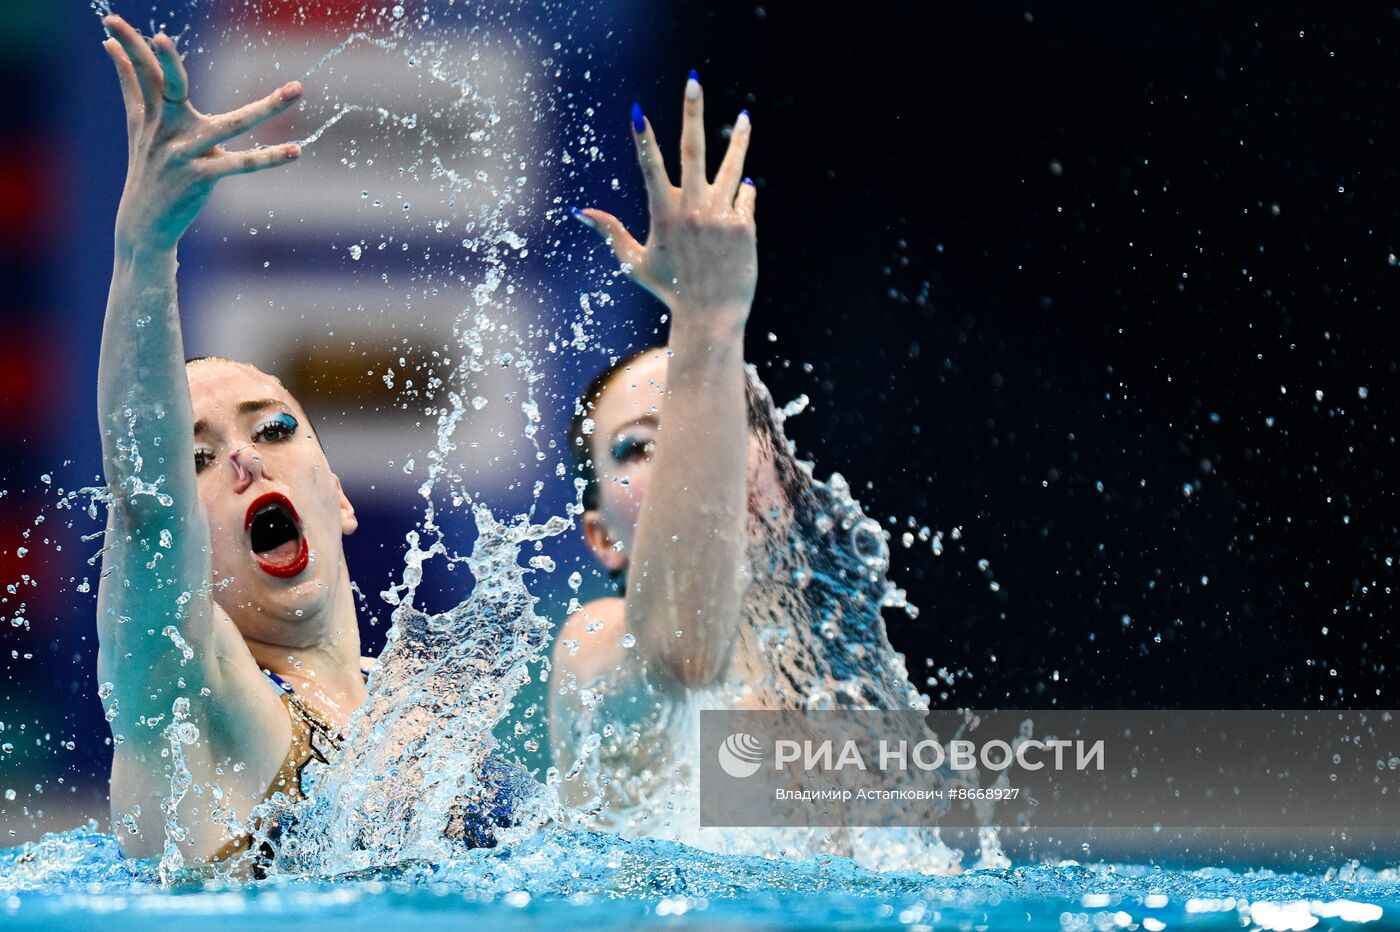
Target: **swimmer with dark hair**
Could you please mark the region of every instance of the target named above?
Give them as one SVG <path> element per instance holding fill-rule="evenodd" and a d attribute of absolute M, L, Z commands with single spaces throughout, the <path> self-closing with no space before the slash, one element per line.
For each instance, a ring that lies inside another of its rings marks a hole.
<path fill-rule="evenodd" d="M 878 869 L 957 870 L 957 855 L 932 831 L 815 825 L 725 830 L 702 825 L 699 787 L 702 762 L 713 749 L 702 745 L 701 715 L 705 710 L 927 709 L 927 701 L 910 682 L 903 658 L 890 646 L 880 608 L 893 590 L 881 570 L 888 557 L 879 525 L 865 517 L 838 477 L 820 484 L 796 457 L 770 395 L 741 355 L 757 278 L 755 188 L 742 173 L 752 127 L 747 113 L 739 114 L 713 183 L 706 174 L 702 88 L 692 71 L 685 92 L 679 188 L 670 183 L 650 124 L 634 109 L 633 134 L 649 197 L 650 229 L 642 245 L 612 215 L 592 209 L 576 214 L 604 236 L 629 276 L 661 300 L 669 311 L 668 343 L 615 360 L 586 387 L 577 404 L 569 442 L 582 492 L 584 538 L 615 591 L 575 608 L 556 637 L 549 690 L 551 743 L 564 800 L 597 811 L 596 825 L 630 837 L 663 837 L 723 853 L 802 858 L 834 853 Z"/>
<path fill-rule="evenodd" d="M 555 642 L 549 719 L 556 763 L 570 775 L 563 784 L 564 798 L 580 804 L 601 791 L 610 808 L 603 823 L 627 834 L 650 834 L 659 826 L 627 823 L 624 809 L 643 802 L 635 796 L 675 783 L 661 747 L 683 741 L 679 710 L 722 686 L 717 708 L 745 704 L 728 685 L 762 680 L 758 651 L 745 639 L 740 621 L 749 572 L 746 552 L 750 511 L 782 510 L 782 493 L 770 459 L 748 427 L 743 339 L 757 283 L 755 186 L 742 172 L 752 126 L 747 111 L 739 114 L 714 181 L 707 177 L 702 87 L 693 71 L 686 83 L 680 153 L 680 185 L 672 185 L 651 126 L 636 106 L 632 130 L 649 202 L 650 229 L 643 245 L 615 217 L 597 208 L 575 214 L 605 237 L 627 274 L 665 304 L 670 316 L 668 344 L 618 360 L 584 390 L 570 442 L 584 485 L 583 533 L 595 558 L 622 588 L 619 594 L 592 600 L 566 620 Z M 751 704 L 763 708 L 769 703 L 756 695 Z"/>

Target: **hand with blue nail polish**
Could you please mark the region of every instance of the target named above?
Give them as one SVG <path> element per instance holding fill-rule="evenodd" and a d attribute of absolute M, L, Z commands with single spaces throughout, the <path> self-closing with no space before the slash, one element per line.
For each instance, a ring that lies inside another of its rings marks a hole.
<path fill-rule="evenodd" d="M 647 683 L 672 694 L 707 686 L 731 674 L 748 574 L 749 454 L 743 343 L 757 278 L 755 187 L 743 182 L 743 164 L 751 129 L 747 114 L 740 114 L 714 182 L 706 174 L 702 89 L 694 71 L 685 84 L 679 187 L 671 184 L 652 129 L 639 107 L 633 108 L 633 132 L 648 196 L 650 227 L 644 246 L 612 215 L 594 208 L 576 214 L 606 238 L 629 276 L 661 299 L 671 311 L 666 350 L 659 368 L 646 368 L 645 386 L 636 393 L 637 413 L 655 420 L 658 442 L 638 482 L 625 495 L 638 495 L 633 513 L 590 510 L 584 521 L 612 545 L 600 548 L 614 568 L 627 567 L 625 601 L 607 611 L 636 641 L 626 676 L 643 669 Z M 556 657 L 557 669 L 582 680 L 606 639 L 584 637 L 593 647 Z M 629 715 L 624 703 L 616 703 L 608 714 Z"/>
<path fill-rule="evenodd" d="M 573 214 L 604 235 L 629 276 L 663 301 L 673 311 L 675 327 L 719 327 L 742 332 L 754 295 L 757 276 L 756 230 L 754 220 L 755 186 L 743 183 L 743 165 L 752 125 L 747 110 L 737 117 L 727 150 L 713 183 L 706 176 L 702 89 L 697 72 L 691 71 L 686 81 L 680 153 L 680 186 L 672 185 L 651 126 L 638 103 L 632 106 L 631 123 L 649 201 L 650 227 L 645 245 L 637 241 L 615 216 L 593 207 Z"/>

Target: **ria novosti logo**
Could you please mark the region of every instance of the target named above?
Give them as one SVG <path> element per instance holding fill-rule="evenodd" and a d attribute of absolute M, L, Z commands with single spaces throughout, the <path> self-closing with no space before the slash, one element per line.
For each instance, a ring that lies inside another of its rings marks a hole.
<path fill-rule="evenodd" d="M 997 738 L 980 743 L 965 739 L 954 739 L 945 744 L 933 738 L 917 741 L 882 738 L 870 748 L 853 739 L 800 740 L 775 738 L 769 742 L 743 731 L 731 733 L 717 749 L 717 758 L 724 772 L 735 779 L 751 777 L 763 768 L 765 747 L 771 743 L 773 751 L 772 770 L 813 774 L 845 771 L 878 772 L 938 771 L 945 768 L 957 772 L 979 769 L 997 773 L 1017 767 L 1032 772 L 1048 767 L 1059 772 L 1067 769 L 1104 771 L 1106 740 L 1019 739 L 1012 743 Z"/>
<path fill-rule="evenodd" d="M 717 753 L 719 763 L 723 771 L 732 778 L 750 778 L 760 770 L 763 761 L 762 744 L 758 739 L 748 733 L 740 732 L 729 735 L 719 747 Z"/>

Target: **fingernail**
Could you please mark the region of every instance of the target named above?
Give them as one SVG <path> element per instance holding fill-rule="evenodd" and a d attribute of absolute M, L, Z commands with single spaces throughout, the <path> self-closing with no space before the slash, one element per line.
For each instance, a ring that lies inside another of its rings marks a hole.
<path fill-rule="evenodd" d="M 744 177 L 742 180 L 744 185 L 745 184 L 750 186 L 754 186 L 754 181 L 749 177 Z"/>
<path fill-rule="evenodd" d="M 642 109 L 639 103 L 634 103 L 632 106 L 631 116 L 633 128 L 636 133 L 643 133 L 646 128 L 646 120 Z"/>
<path fill-rule="evenodd" d="M 688 75 L 688 81 L 694 81 L 698 84 L 700 79 L 697 70 L 691 69 Z"/>
<path fill-rule="evenodd" d="M 745 109 L 740 112 L 736 121 L 736 127 L 751 123 L 751 118 L 749 112 Z"/>
<path fill-rule="evenodd" d="M 300 146 L 296 144 L 292 144 L 287 147 L 286 154 L 286 159 L 291 160 L 298 158 L 302 151 Z"/>
<path fill-rule="evenodd" d="M 292 101 L 302 96 L 304 89 L 300 82 L 296 81 L 292 81 L 283 86 L 280 90 L 280 96 L 283 101 Z"/>
<path fill-rule="evenodd" d="M 569 212 L 573 218 L 591 227 L 594 227 L 594 220 L 575 206 L 569 206 Z"/>
<path fill-rule="evenodd" d="M 697 70 L 692 69 L 687 80 L 685 95 L 687 100 L 692 101 L 699 99 L 701 89 Z"/>

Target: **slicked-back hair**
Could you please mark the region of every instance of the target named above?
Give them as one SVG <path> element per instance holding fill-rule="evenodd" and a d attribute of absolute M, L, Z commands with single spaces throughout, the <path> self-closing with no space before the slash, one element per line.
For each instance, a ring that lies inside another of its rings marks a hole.
<path fill-rule="evenodd" d="M 324 443 L 320 439 L 319 435 L 304 404 L 291 393 L 277 376 L 267 373 L 250 363 L 218 355 L 209 354 L 190 357 L 186 358 L 184 362 L 186 367 L 198 362 L 209 361 L 222 362 L 239 365 L 247 365 L 271 377 L 278 382 L 287 393 L 295 400 L 302 409 L 309 427 L 319 446 L 325 451 Z"/>

